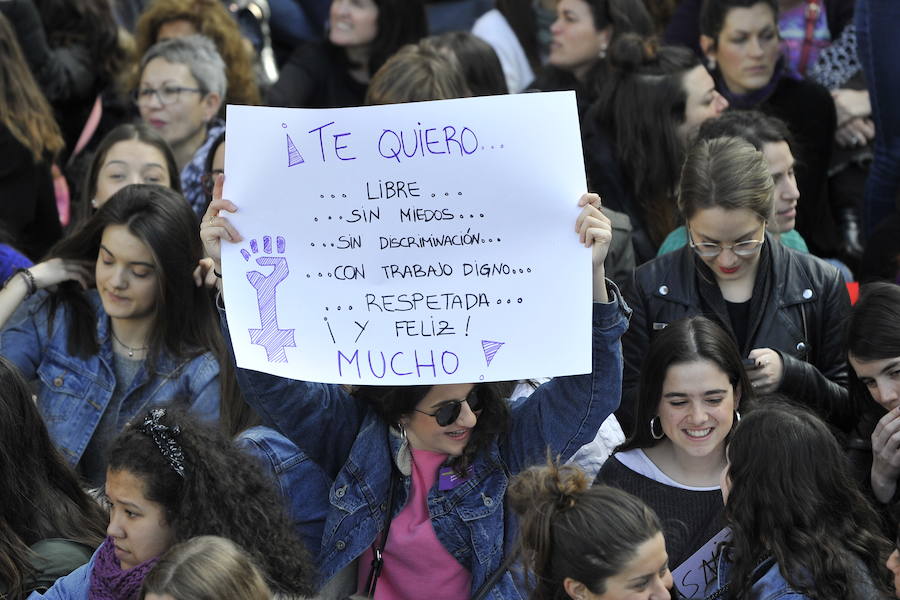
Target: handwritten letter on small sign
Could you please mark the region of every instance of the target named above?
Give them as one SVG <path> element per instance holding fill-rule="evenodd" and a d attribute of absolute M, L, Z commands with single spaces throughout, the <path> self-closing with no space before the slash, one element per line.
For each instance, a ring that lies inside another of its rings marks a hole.
<path fill-rule="evenodd" d="M 574 94 L 559 92 L 328 110 L 228 106 L 225 196 L 240 207 L 230 218 L 245 239 L 239 244 L 223 243 L 224 288 L 229 326 L 238 366 L 302 380 L 353 384 L 416 385 L 504 380 L 585 373 L 591 369 L 591 252 L 579 244 L 574 228 L 578 198 L 586 189 Z"/>

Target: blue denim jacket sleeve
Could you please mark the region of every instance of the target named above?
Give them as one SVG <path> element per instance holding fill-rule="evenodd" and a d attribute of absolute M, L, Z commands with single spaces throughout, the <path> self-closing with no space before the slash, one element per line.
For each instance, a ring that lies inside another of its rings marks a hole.
<path fill-rule="evenodd" d="M 512 405 L 512 425 L 501 450 L 507 466 L 513 474 L 546 460 L 547 450 L 565 462 L 582 446 L 593 439 L 604 420 L 620 405 L 623 363 L 620 339 L 627 327 L 630 311 L 615 285 L 609 282 L 611 303 L 593 303 L 592 372 L 587 374 L 555 378 L 537 389 L 531 396 Z"/>
<path fill-rule="evenodd" d="M 220 410 L 221 388 L 219 377 L 220 373 L 220 365 L 214 355 L 210 353 L 195 357 L 182 377 L 186 378 L 189 389 L 188 394 L 191 401 L 190 412 L 202 421 L 209 424 L 215 424 L 219 421 Z"/>
<path fill-rule="evenodd" d="M 257 426 L 244 431 L 236 437 L 235 442 L 244 451 L 255 458 L 275 483 L 285 503 L 289 516 L 307 548 L 314 554 L 319 552 L 329 503 L 317 501 L 327 498 L 333 482 L 316 463 L 287 438 L 269 427 Z"/>
<path fill-rule="evenodd" d="M 48 294 L 42 290 L 21 304 L 9 319 L 0 333 L 0 354 L 15 364 L 27 380 L 32 380 L 36 378 L 37 370 L 43 358 L 48 339 L 47 331 L 48 313 L 46 302 Z"/>
<path fill-rule="evenodd" d="M 245 399 L 267 425 L 278 431 L 296 444 L 333 479 L 346 461 L 363 421 L 367 407 L 353 398 L 340 385 L 315 383 L 290 379 L 247 369 L 236 368 L 237 378 Z M 233 349 L 225 312 L 220 310 L 221 324 L 230 355 L 234 361 Z"/>
<path fill-rule="evenodd" d="M 99 551 L 99 547 L 92 556 L 89 562 L 69 574 L 57 579 L 54 585 L 43 594 L 34 592 L 28 596 L 27 600 L 37 600 L 41 599 L 50 600 L 87 600 L 89 592 L 91 572 Z"/>

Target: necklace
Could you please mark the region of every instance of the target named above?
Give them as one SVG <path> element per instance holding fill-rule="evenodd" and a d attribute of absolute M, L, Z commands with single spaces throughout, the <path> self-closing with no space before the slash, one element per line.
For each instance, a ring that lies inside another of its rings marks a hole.
<path fill-rule="evenodd" d="M 120 340 L 117 336 L 112 328 L 110 328 L 111 333 L 115 341 L 123 348 L 128 351 L 128 358 L 133 358 L 135 352 L 140 352 L 145 351 L 149 348 L 146 346 L 133 348 L 127 345 Z"/>

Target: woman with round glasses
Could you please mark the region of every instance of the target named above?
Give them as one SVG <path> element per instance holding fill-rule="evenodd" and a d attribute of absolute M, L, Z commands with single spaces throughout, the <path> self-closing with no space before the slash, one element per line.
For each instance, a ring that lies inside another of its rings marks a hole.
<path fill-rule="evenodd" d="M 198 216 L 203 214 L 207 202 L 201 181 L 208 155 L 214 141 L 224 129 L 224 123 L 216 117 L 225 96 L 227 84 L 225 66 L 212 41 L 198 34 L 162 41 L 151 47 L 141 60 L 140 82 L 133 95 L 143 121 L 159 133 L 171 147 L 180 175 L 182 192 Z"/>
<path fill-rule="evenodd" d="M 688 154 L 682 173 L 678 203 L 688 231 L 688 246 L 650 261 L 636 270 L 632 292 L 626 295 L 635 313 L 623 342 L 625 357 L 624 394 L 619 416 L 629 426 L 640 365 L 655 332 L 682 317 L 702 314 L 716 321 L 732 334 L 747 363 L 752 387 L 758 392 L 780 392 L 808 405 L 829 422 L 845 430 L 855 425 L 855 411 L 848 399 L 846 358 L 840 343 L 841 322 L 850 308 L 845 282 L 835 268 L 811 255 L 800 253 L 774 241 L 765 228 L 773 207 L 774 185 L 764 155 L 747 142 L 733 137 L 698 141 Z"/>
<path fill-rule="evenodd" d="M 322 580 L 340 586 L 339 574 L 351 573 L 348 587 L 337 590 L 344 597 L 355 592 L 378 599 L 409 599 L 460 600 L 476 597 L 481 589 L 498 598 L 523 598 L 504 558 L 516 541 L 505 497 L 511 476 L 535 464 L 544 464 L 548 452 L 566 461 L 589 440 L 619 403 L 621 378 L 620 337 L 626 326 L 625 311 L 612 284 L 605 281 L 603 264 L 611 238 L 611 223 L 600 211 L 600 197 L 586 193 L 579 202 L 581 212 L 575 225 L 580 243 L 593 250 L 593 345 L 591 374 L 555 378 L 511 406 L 494 384 L 462 384 L 360 387 L 349 394 L 343 386 L 292 380 L 239 368 L 239 382 L 247 401 L 265 422 L 290 439 L 334 481 L 328 494 L 313 493 L 313 482 L 295 491 L 306 499 L 310 513 L 323 506 L 327 514 L 316 564 Z M 226 216 L 238 208 L 222 197 L 221 177 L 201 226 L 201 238 L 220 273 L 220 240 L 242 240 Z"/>

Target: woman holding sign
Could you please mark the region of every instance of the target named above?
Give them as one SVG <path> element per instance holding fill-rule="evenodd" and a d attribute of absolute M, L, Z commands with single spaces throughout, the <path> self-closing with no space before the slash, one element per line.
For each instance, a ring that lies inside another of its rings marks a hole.
<path fill-rule="evenodd" d="M 705 317 L 693 317 L 675 322 L 661 332 L 651 345 L 642 364 L 636 411 L 637 424 L 628 439 L 602 467 L 596 481 L 622 489 L 642 499 L 659 515 L 665 531 L 671 566 L 675 569 L 690 559 L 723 529 L 722 513 L 723 507 L 719 486 L 719 475 L 725 464 L 725 444 L 734 424 L 741 418 L 739 410 L 750 398 L 750 385 L 735 344 L 723 329 Z M 703 559 L 710 560 L 711 552 Z"/>
<path fill-rule="evenodd" d="M 621 364 L 619 338 L 626 327 L 626 310 L 614 285 L 605 280 L 603 262 L 611 239 L 610 222 L 600 211 L 600 199 L 595 195 L 583 195 L 575 229 L 580 242 L 593 250 L 593 365 L 591 374 L 556 378 L 511 407 L 491 384 L 461 384 L 359 388 L 349 394 L 343 386 L 291 380 L 250 370 L 239 370 L 239 380 L 248 402 L 269 425 L 278 429 L 315 460 L 334 482 L 328 496 L 306 498 L 308 503 L 327 507 L 325 530 L 317 560 L 323 583 L 347 568 L 358 569 L 349 590 L 381 599 L 465 599 L 490 590 L 494 597 L 521 598 L 504 559 L 515 542 L 504 497 L 511 475 L 546 460 L 547 451 L 566 460 L 591 438 L 619 401 Z M 224 215 L 238 207 L 223 198 L 221 177 L 201 226 L 201 238 L 220 273 L 220 240 L 240 242 L 239 234 Z"/>
<path fill-rule="evenodd" d="M 770 400 L 736 426 L 727 449 L 727 465 L 721 476 L 722 495 L 726 503 L 725 515 L 732 534 L 719 555 L 716 573 L 717 590 L 710 598 L 720 599 L 751 598 L 758 600 L 787 600 L 818 599 L 875 600 L 889 597 L 888 574 L 883 567 L 892 545 L 878 533 L 879 519 L 851 477 L 849 463 L 835 437 L 818 417 L 801 408 Z"/>

